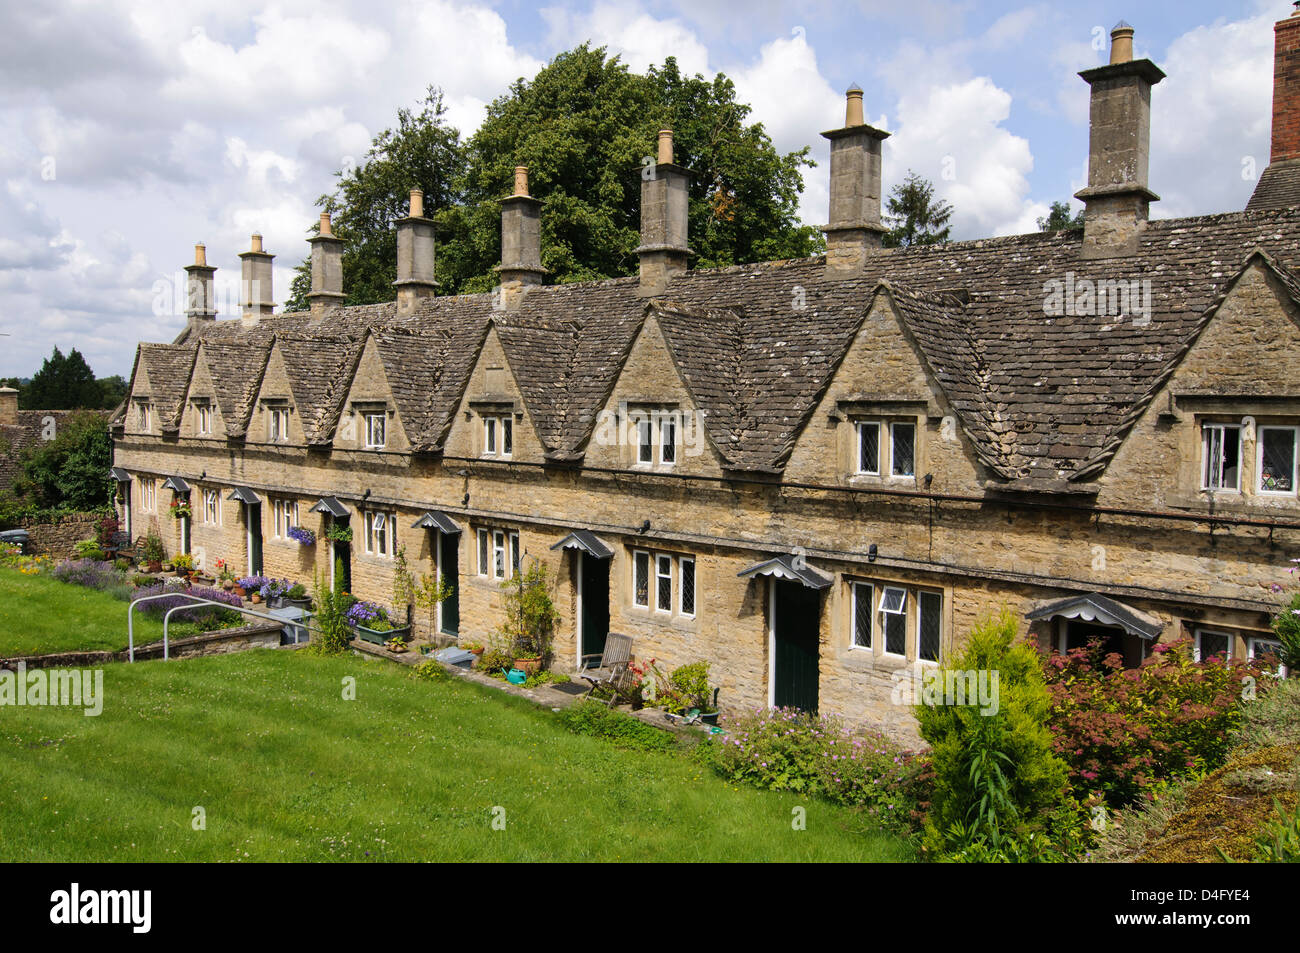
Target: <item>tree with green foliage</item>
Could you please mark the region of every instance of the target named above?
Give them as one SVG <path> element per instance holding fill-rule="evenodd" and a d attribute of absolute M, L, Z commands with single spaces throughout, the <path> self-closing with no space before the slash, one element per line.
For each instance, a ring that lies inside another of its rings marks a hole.
<path fill-rule="evenodd" d="M 112 448 L 106 419 L 101 413 L 87 411 L 73 414 L 57 422 L 54 439 L 37 443 L 24 451 L 20 460 L 21 474 L 15 486 L 18 495 L 33 507 L 58 508 L 70 511 L 99 511 L 109 506 L 109 485 L 106 474 L 111 464 Z"/>
<path fill-rule="evenodd" d="M 45 360 L 40 370 L 35 374 L 26 388 L 20 392 L 20 400 L 25 408 L 48 410 L 64 410 L 102 407 L 103 392 L 87 362 L 76 348 L 65 356 L 56 346 L 51 356 Z"/>
<path fill-rule="evenodd" d="M 618 58 L 585 44 L 556 57 L 530 80 L 520 80 L 490 106 L 484 123 L 464 145 L 442 118 L 441 94 L 431 89 L 420 113 L 400 112 L 398 127 L 377 137 L 364 165 L 340 177 L 339 189 L 317 203 L 338 215 L 335 233 L 350 243 L 343 262 L 348 303 L 392 301 L 395 264 L 394 221 L 404 215 L 411 187 L 426 188 L 426 211 L 437 224 L 439 293 L 488 291 L 496 284 L 500 250 L 500 200 L 510 193 L 517 164 L 529 167 L 530 193 L 541 201 L 542 262 L 552 283 L 583 281 L 636 274 L 638 260 L 641 172 L 654 155 L 658 128 L 674 129 L 675 162 L 691 171 L 689 214 L 690 241 L 698 267 L 807 256 L 821 251 L 821 234 L 797 220 L 802 168 L 813 166 L 807 148 L 784 155 L 776 151 L 761 124 L 749 122 L 750 107 L 736 101 L 734 84 L 724 74 L 685 76 L 672 57 L 643 75 L 631 72 Z M 304 306 L 310 275 L 304 270 L 295 278 L 293 306 Z"/>
<path fill-rule="evenodd" d="M 1018 621 L 1008 609 L 977 623 L 957 657 L 935 673 L 941 686 L 971 673 L 982 674 L 994 690 L 995 704 L 985 707 L 973 703 L 958 704 L 949 696 L 923 700 L 916 710 L 922 736 L 931 746 L 935 780 L 926 830 L 926 846 L 941 856 L 975 845 L 995 853 L 1021 849 L 1031 834 L 1042 836 L 1048 826 L 1044 820 L 1069 799 L 1067 765 L 1054 754 L 1048 722 L 1050 698 L 1037 649 L 1019 638 Z"/>
<path fill-rule="evenodd" d="M 1040 231 L 1046 232 L 1061 231 L 1075 231 L 1084 229 L 1084 213 L 1082 209 L 1072 216 L 1069 203 L 1057 201 L 1051 204 L 1049 216 L 1037 218 L 1037 225 Z"/>
<path fill-rule="evenodd" d="M 884 247 L 908 247 L 914 245 L 927 245 L 948 242 L 951 229 L 950 221 L 955 209 L 944 200 L 935 198 L 933 184 L 909 169 L 903 182 L 894 186 L 888 199 L 885 223 L 890 229 L 883 237 Z"/>

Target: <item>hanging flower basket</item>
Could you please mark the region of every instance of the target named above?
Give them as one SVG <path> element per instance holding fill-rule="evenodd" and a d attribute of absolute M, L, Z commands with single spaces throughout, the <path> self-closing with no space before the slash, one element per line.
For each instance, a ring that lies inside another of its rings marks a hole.
<path fill-rule="evenodd" d="M 353 539 L 353 529 L 349 526 L 332 526 L 324 532 L 324 538 L 331 541 L 341 543 L 350 544 Z"/>
<path fill-rule="evenodd" d="M 176 499 L 170 505 L 169 510 L 170 514 L 173 519 L 189 519 L 192 513 L 190 504 L 188 500 Z"/>

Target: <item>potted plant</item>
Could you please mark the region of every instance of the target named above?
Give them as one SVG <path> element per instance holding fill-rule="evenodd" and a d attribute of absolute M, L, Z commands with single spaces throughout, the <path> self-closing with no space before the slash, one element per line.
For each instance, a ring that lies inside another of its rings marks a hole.
<path fill-rule="evenodd" d="M 316 541 L 316 533 L 310 529 L 299 526 L 291 526 L 287 531 L 287 536 L 304 546 L 314 545 Z"/>
<path fill-rule="evenodd" d="M 162 562 L 166 558 L 163 543 L 159 535 L 151 531 L 147 536 L 141 550 L 141 557 L 149 572 L 154 573 L 160 572 L 162 568 Z"/>
<path fill-rule="evenodd" d="M 235 587 L 235 576 L 227 561 L 223 559 L 218 559 L 215 564 L 220 582 L 223 589 L 229 591 Z"/>
<path fill-rule="evenodd" d="M 268 578 L 258 590 L 258 594 L 267 605 L 272 608 L 282 608 L 285 604 L 285 595 L 293 585 L 288 579 L 277 580 Z"/>
<path fill-rule="evenodd" d="M 169 509 L 170 514 L 173 519 L 189 519 L 191 516 L 191 508 L 188 498 L 182 498 L 178 497 L 171 502 Z"/>
<path fill-rule="evenodd" d="M 346 544 L 350 544 L 353 539 L 353 532 L 351 527 L 347 525 L 333 524 L 324 532 L 324 538 L 331 541 Z"/>
<path fill-rule="evenodd" d="M 172 560 L 172 564 L 174 569 L 177 573 L 186 577 L 191 577 L 195 571 L 195 562 L 192 554 L 178 554 Z"/>
<path fill-rule="evenodd" d="M 515 667 L 531 676 L 541 670 L 548 658 L 556 624 L 560 618 L 551 598 L 548 569 L 545 564 L 535 561 L 526 570 L 520 569 L 515 578 L 501 583 L 505 596 L 507 621 L 502 628 L 501 634 L 513 648 Z"/>
<path fill-rule="evenodd" d="M 295 582 L 282 596 L 282 600 L 285 605 L 297 607 L 305 611 L 310 610 L 312 603 L 310 596 L 302 583 Z"/>
<path fill-rule="evenodd" d="M 247 598 L 255 604 L 259 603 L 263 600 L 260 591 L 269 580 L 263 576 L 248 576 L 236 580 L 233 592 L 242 598 Z"/>
<path fill-rule="evenodd" d="M 377 645 L 383 645 L 392 639 L 401 638 L 404 642 L 409 639 L 411 628 L 409 624 L 401 626 L 395 625 L 389 617 L 387 609 L 375 603 L 367 601 L 357 601 L 346 611 L 348 620 L 362 640 Z"/>
<path fill-rule="evenodd" d="M 396 654 L 406 653 L 408 645 L 406 639 L 399 636 L 394 636 L 386 641 L 384 645 L 387 650 Z"/>

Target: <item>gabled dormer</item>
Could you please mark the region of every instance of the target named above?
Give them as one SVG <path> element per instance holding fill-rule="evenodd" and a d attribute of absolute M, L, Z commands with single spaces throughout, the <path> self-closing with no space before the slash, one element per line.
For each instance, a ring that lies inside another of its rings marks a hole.
<path fill-rule="evenodd" d="M 915 297 L 884 285 L 873 295 L 867 310 L 795 442 L 785 470 L 785 479 L 798 482 L 838 483 L 867 488 L 926 489 L 929 485 L 969 491 L 977 484 L 978 470 L 962 417 L 953 409 L 909 326 L 905 312 Z"/>
<path fill-rule="evenodd" d="M 1115 451 L 1101 480 L 1106 500 L 1132 499 L 1178 509 L 1228 511 L 1271 515 L 1300 513 L 1300 368 L 1292 357 L 1300 351 L 1300 281 L 1265 252 L 1252 254 L 1198 327 L 1185 352 Z"/>
<path fill-rule="evenodd" d="M 445 455 L 478 458 L 486 461 L 507 462 L 514 461 L 539 462 L 544 459 L 544 449 L 497 326 L 490 326 L 468 380 L 445 444 Z"/>
<path fill-rule="evenodd" d="M 683 309 L 657 302 L 650 305 L 587 441 L 584 465 L 649 473 L 682 473 L 720 475 L 724 465 L 711 436 L 710 409 L 697 399 L 676 356 L 686 354 L 688 349 L 705 364 L 725 365 L 731 356 L 715 352 L 718 339 L 714 328 L 704 328 L 705 315 L 687 314 Z M 670 333 L 665 324 L 665 318 L 674 322 Z"/>
<path fill-rule="evenodd" d="M 333 449 L 376 453 L 409 450 L 410 444 L 391 381 L 390 373 L 416 375 L 417 368 L 404 366 L 408 362 L 396 359 L 387 367 L 375 335 L 369 335 L 363 349 L 342 406 L 338 425 L 334 432 Z"/>
<path fill-rule="evenodd" d="M 257 395 L 253 402 L 245 440 L 250 443 L 288 446 L 293 445 L 301 446 L 305 441 L 300 409 L 295 398 L 284 356 L 278 340 L 272 347 Z"/>
<path fill-rule="evenodd" d="M 131 435 L 154 435 L 159 433 L 156 407 L 148 371 L 138 351 L 125 416 L 123 423 L 125 433 Z"/>
<path fill-rule="evenodd" d="M 219 404 L 211 367 L 204 347 L 200 346 L 183 407 L 180 425 L 180 436 L 185 438 L 222 439 L 226 438 L 226 426 Z"/>

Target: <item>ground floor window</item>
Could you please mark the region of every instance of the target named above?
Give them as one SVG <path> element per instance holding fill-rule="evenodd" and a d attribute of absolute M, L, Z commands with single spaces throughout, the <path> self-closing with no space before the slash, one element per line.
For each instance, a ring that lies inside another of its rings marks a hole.
<path fill-rule="evenodd" d="M 698 602 L 698 583 L 695 557 L 637 550 L 633 552 L 632 567 L 633 605 L 640 608 L 653 608 L 657 613 L 692 618 L 696 615 Z"/>
<path fill-rule="evenodd" d="M 500 529 L 480 528 L 477 532 L 478 548 L 477 575 L 500 580 L 511 578 L 520 567 L 521 553 L 518 532 Z"/>
<path fill-rule="evenodd" d="M 299 518 L 299 505 L 297 501 L 285 499 L 274 499 L 273 504 L 274 528 L 274 536 L 281 539 L 287 538 L 289 529 L 300 525 Z"/>
<path fill-rule="evenodd" d="M 396 543 L 396 512 L 372 511 L 364 511 L 363 520 L 365 543 L 365 550 L 367 554 L 391 558 L 394 554 Z"/>
<path fill-rule="evenodd" d="M 849 590 L 849 645 L 851 649 L 877 651 L 890 656 L 937 662 L 940 656 L 942 641 L 944 601 L 941 592 L 888 583 L 868 581 L 852 581 Z"/>
<path fill-rule="evenodd" d="M 1194 652 L 1196 661 L 1203 662 L 1215 657 L 1225 660 L 1232 658 L 1232 648 L 1233 636 L 1227 632 L 1199 628 L 1195 631 Z"/>

